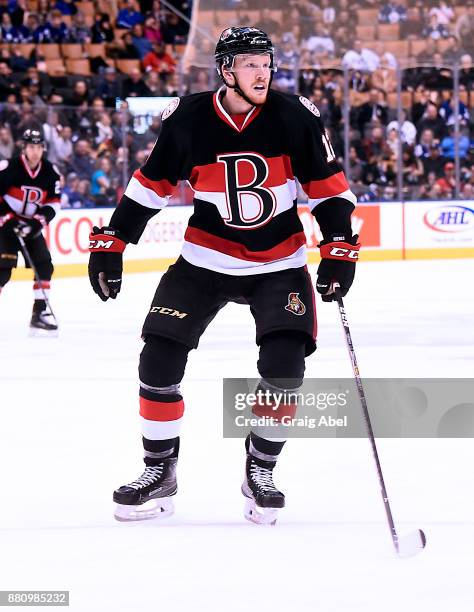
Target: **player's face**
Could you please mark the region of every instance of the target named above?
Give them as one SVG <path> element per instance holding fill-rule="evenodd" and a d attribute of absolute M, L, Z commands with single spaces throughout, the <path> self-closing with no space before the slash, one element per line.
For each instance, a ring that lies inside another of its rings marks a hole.
<path fill-rule="evenodd" d="M 42 157 L 44 148 L 43 149 L 43 144 L 39 144 L 27 143 L 24 149 L 24 153 L 30 165 L 34 167 L 38 165 Z"/>
<path fill-rule="evenodd" d="M 271 71 L 271 59 L 269 54 L 264 54 L 260 55 L 240 55 L 235 57 L 232 71 L 237 78 L 238 84 L 243 93 L 256 105 L 263 104 L 266 100 L 270 83 Z"/>

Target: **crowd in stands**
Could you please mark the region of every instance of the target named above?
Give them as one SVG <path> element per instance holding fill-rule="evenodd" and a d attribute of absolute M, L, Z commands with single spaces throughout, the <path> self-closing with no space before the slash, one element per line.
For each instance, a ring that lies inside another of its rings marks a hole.
<path fill-rule="evenodd" d="M 178 10 L 178 15 L 156 0 L 93 0 L 0 0 L 0 159 L 7 159 L 17 151 L 23 128 L 40 124 L 46 137 L 48 158 L 57 165 L 64 177 L 64 205 L 72 207 L 115 205 L 131 172 L 145 161 L 161 128 L 159 117 L 152 118 L 146 131 L 138 131 L 125 98 L 173 96 L 212 89 L 216 84 L 212 55 L 215 38 L 228 25 L 254 25 L 266 31 L 276 43 L 278 68 L 272 86 L 284 92 L 304 94 L 319 108 L 340 161 L 344 162 L 344 127 L 349 133 L 348 175 L 361 201 L 396 198 L 398 158 L 402 156 L 404 194 L 407 199 L 433 199 L 470 198 L 474 188 L 474 119 L 471 96 L 474 83 L 474 0 L 395 0 L 389 3 L 372 0 L 288 0 L 265 0 L 256 6 L 254 0 L 201 0 L 197 20 L 206 18 L 199 31 L 208 30 L 208 36 L 195 37 L 186 49 L 195 59 L 182 73 L 180 60 L 187 42 L 189 26 L 179 15 L 192 16 L 190 0 L 168 0 Z M 453 64 L 459 64 L 459 137 L 455 146 L 453 91 Z M 402 68 L 402 101 L 404 112 L 399 141 L 396 104 L 398 66 Z M 348 81 L 350 108 L 348 126 L 344 126 L 344 73 Z M 454 178 L 456 150 L 461 163 L 461 182 L 456 191 Z"/>

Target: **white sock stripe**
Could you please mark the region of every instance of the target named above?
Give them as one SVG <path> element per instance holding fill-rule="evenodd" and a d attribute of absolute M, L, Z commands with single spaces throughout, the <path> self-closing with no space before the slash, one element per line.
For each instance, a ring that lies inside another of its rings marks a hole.
<path fill-rule="evenodd" d="M 182 417 L 172 421 L 154 421 L 143 418 L 145 417 L 140 416 L 141 429 L 143 437 L 150 440 L 166 440 L 178 437 L 179 435 L 182 421 Z"/>
<path fill-rule="evenodd" d="M 146 384 L 139 380 L 140 387 L 150 392 L 160 394 L 174 394 L 181 395 L 180 388 L 180 384 L 171 385 L 167 387 L 157 387 L 151 386 Z"/>

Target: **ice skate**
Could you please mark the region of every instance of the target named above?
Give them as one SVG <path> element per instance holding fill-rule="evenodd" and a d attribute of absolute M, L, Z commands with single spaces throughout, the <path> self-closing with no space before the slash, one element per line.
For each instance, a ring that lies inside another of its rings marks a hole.
<path fill-rule="evenodd" d="M 141 477 L 126 485 L 122 486 L 114 492 L 113 499 L 116 505 L 114 516 L 119 521 L 135 521 L 158 518 L 164 518 L 173 514 L 174 508 L 172 497 L 177 493 L 176 469 L 177 457 L 164 459 L 157 466 L 147 466 Z"/>
<path fill-rule="evenodd" d="M 247 453 L 245 479 L 241 489 L 243 494 L 247 499 L 245 504 L 244 515 L 246 519 L 257 524 L 266 524 L 275 525 L 277 519 L 278 509 L 283 508 L 285 504 L 285 495 L 275 487 L 273 480 L 273 469 L 276 463 L 255 458 L 249 453 Z"/>
<path fill-rule="evenodd" d="M 30 323 L 30 336 L 36 337 L 40 336 L 47 337 L 56 337 L 58 334 L 58 326 L 53 314 L 47 310 L 46 305 L 40 302 L 39 304 L 35 302 Z"/>

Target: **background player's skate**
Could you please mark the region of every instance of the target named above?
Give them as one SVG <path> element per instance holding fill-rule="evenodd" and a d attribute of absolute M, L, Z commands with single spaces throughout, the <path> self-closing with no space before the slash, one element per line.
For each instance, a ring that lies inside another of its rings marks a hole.
<path fill-rule="evenodd" d="M 275 525 L 279 508 L 285 507 L 285 497 L 283 493 L 276 488 L 273 479 L 273 470 L 277 461 L 270 461 L 254 456 L 250 453 L 250 438 L 248 437 L 245 442 L 247 453 L 244 481 L 241 488 L 243 495 L 247 498 L 244 510 L 244 515 L 246 519 L 257 524 L 268 524 Z"/>
<path fill-rule="evenodd" d="M 116 505 L 114 516 L 118 521 L 135 521 L 158 518 L 164 518 L 174 513 L 174 506 L 172 498 L 177 492 L 176 467 L 177 463 L 177 452 L 174 452 L 173 456 L 165 458 L 156 465 L 147 467 L 141 476 L 129 484 L 122 486 L 114 492 L 113 499 Z"/>

